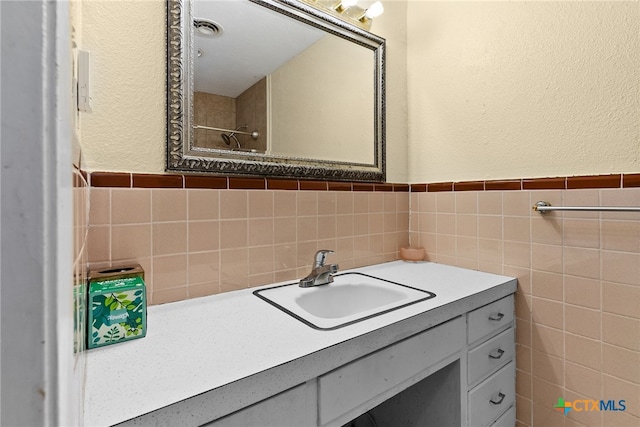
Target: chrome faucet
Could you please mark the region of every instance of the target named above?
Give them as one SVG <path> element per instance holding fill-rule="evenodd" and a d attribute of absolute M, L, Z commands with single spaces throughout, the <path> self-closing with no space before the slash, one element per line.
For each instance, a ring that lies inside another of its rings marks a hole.
<path fill-rule="evenodd" d="M 338 264 L 333 264 L 325 265 L 326 255 L 334 253 L 332 250 L 318 250 L 314 257 L 314 264 L 312 270 L 309 275 L 299 281 L 299 287 L 310 287 L 324 285 L 333 282 L 333 275 L 337 272 L 339 268 Z"/>

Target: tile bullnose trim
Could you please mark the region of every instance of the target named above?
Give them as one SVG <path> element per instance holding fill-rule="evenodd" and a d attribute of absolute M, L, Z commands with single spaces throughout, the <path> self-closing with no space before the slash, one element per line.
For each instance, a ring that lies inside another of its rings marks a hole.
<path fill-rule="evenodd" d="M 88 177 L 89 187 L 138 188 L 185 188 L 208 189 L 240 189 L 293 190 L 370 192 L 409 192 L 488 191 L 541 190 L 592 189 L 617 188 L 640 188 L 640 173 L 534 178 L 476 181 L 443 182 L 431 183 L 374 183 L 354 181 L 312 181 L 301 179 L 294 179 L 263 177 L 247 177 L 163 174 L 151 174 L 116 172 L 88 172 L 80 170 Z"/>

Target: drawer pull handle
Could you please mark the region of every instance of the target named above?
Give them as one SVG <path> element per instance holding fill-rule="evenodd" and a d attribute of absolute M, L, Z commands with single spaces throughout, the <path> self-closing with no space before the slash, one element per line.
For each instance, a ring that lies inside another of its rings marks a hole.
<path fill-rule="evenodd" d="M 494 400 L 494 398 L 490 399 L 490 403 L 497 405 L 501 404 L 506 396 L 506 395 L 500 392 L 498 395 L 498 400 Z"/>
<path fill-rule="evenodd" d="M 488 317 L 489 320 L 496 321 L 501 321 L 504 316 L 504 314 L 499 312 L 498 313 L 492 314 Z"/>
<path fill-rule="evenodd" d="M 503 355 L 505 352 L 505 351 L 499 348 L 495 350 L 494 350 L 489 353 L 489 357 L 493 359 L 500 359 Z"/>

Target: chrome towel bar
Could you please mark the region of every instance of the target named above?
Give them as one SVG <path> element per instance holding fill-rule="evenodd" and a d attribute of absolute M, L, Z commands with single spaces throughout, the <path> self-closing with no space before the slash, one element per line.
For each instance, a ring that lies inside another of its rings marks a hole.
<path fill-rule="evenodd" d="M 531 208 L 535 211 L 539 212 L 540 214 L 544 214 L 550 211 L 595 211 L 618 212 L 640 212 L 640 207 L 611 206 L 601 207 L 595 207 L 591 206 L 579 207 L 551 206 L 551 204 L 547 202 L 543 201 L 539 201 Z"/>

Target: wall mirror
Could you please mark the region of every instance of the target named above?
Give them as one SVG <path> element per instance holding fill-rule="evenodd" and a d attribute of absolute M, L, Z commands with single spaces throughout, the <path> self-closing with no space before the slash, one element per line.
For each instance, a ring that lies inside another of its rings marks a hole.
<path fill-rule="evenodd" d="M 385 180 L 385 92 L 384 79 L 385 45 L 384 39 L 301 2 L 294 0 L 169 0 L 167 10 L 167 171 L 238 175 L 291 177 L 295 178 L 381 182 Z"/>

